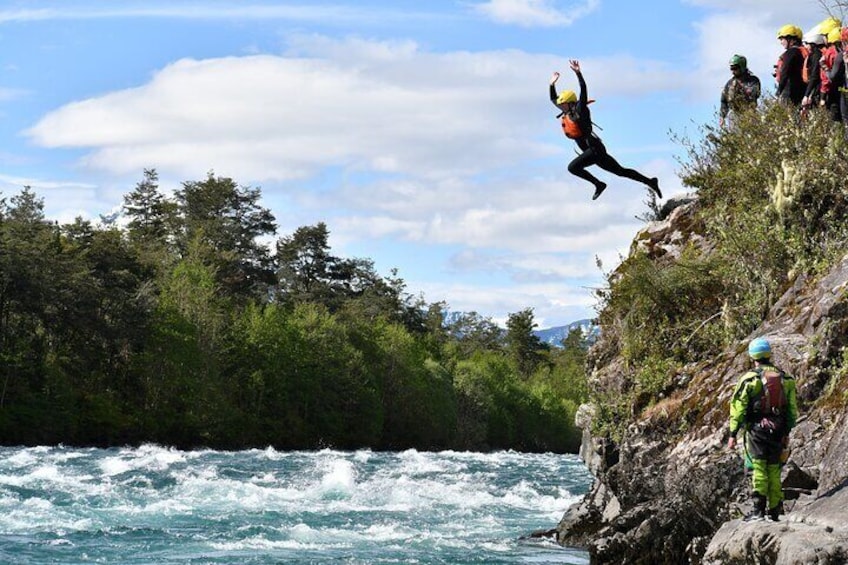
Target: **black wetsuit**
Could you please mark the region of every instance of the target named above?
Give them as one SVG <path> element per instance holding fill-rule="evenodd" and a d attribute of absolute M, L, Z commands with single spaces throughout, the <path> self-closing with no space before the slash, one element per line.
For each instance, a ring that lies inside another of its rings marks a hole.
<path fill-rule="evenodd" d="M 844 115 L 848 107 L 846 104 L 848 102 L 845 98 L 846 70 L 842 54 L 844 48 L 837 50 L 831 66 L 827 71 L 827 76 L 830 81 L 830 90 L 826 98 L 826 105 L 829 113 L 834 121 L 844 121 L 848 128 L 848 116 Z"/>
<path fill-rule="evenodd" d="M 820 70 L 820 60 L 822 56 L 822 51 L 818 46 L 812 47 L 805 63 L 808 80 L 804 96 L 809 98 L 811 106 L 816 107 L 819 103 L 821 93 L 820 92 L 821 81 Z"/>
<path fill-rule="evenodd" d="M 777 77 L 778 81 L 776 94 L 777 98 L 785 102 L 790 102 L 795 105 L 800 105 L 804 96 L 806 87 L 802 77 L 804 62 L 804 56 L 799 46 L 795 45 L 791 45 L 781 55 L 778 61 Z"/>
<path fill-rule="evenodd" d="M 580 87 L 578 100 L 569 116 L 579 127 L 582 134 L 574 139 L 582 152 L 567 166 L 570 173 L 592 183 L 596 188 L 595 199 L 606 188 L 605 184 L 585 169 L 590 166 L 597 165 L 602 169 L 616 175 L 640 182 L 648 186 L 661 197 L 657 179 L 650 179 L 633 169 L 622 167 L 607 151 L 605 146 L 601 140 L 592 130 L 592 124 L 588 101 L 586 84 L 581 72 L 576 72 Z M 564 113 L 568 112 L 567 104 L 557 105 L 557 95 L 555 84 L 550 84 L 550 96 L 552 103 Z"/>

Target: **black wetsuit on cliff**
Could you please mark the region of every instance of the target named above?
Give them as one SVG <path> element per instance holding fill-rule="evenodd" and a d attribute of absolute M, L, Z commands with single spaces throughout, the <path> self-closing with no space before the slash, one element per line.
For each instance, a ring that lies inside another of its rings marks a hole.
<path fill-rule="evenodd" d="M 656 178 L 649 178 L 633 169 L 622 167 L 607 151 L 605 146 L 601 140 L 592 130 L 592 124 L 588 101 L 586 84 L 581 72 L 576 72 L 580 88 L 578 101 L 569 110 L 569 103 L 557 104 L 558 95 L 554 84 L 550 84 L 550 97 L 552 102 L 563 113 L 559 116 L 563 121 L 563 129 L 568 137 L 575 140 L 582 152 L 567 166 L 570 173 L 592 183 L 596 188 L 593 200 L 599 197 L 607 185 L 585 169 L 593 164 L 615 175 L 643 183 L 653 190 L 658 197 L 662 197 Z"/>

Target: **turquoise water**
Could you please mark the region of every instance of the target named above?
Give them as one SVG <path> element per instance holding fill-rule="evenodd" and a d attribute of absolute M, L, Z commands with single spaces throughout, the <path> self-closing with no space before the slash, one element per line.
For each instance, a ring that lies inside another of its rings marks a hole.
<path fill-rule="evenodd" d="M 517 538 L 534 530 L 554 527 L 568 507 L 587 490 L 591 477 L 577 457 L 550 454 L 430 452 L 313 451 L 279 452 L 272 449 L 234 452 L 173 450 L 147 444 L 143 447 L 104 450 L 56 447 L 0 448 L 0 563 L 230 564 L 325 563 L 352 564 L 588 563 L 588 554 L 543 541 L 521 541 Z"/>

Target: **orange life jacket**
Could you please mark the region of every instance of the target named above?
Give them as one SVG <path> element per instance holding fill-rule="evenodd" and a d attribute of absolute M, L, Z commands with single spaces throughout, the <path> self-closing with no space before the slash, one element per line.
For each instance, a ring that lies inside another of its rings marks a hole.
<path fill-rule="evenodd" d="M 804 70 L 806 66 L 806 60 L 809 54 L 809 50 L 804 46 L 798 46 L 794 45 L 789 47 L 788 47 L 786 51 L 790 49 L 797 49 L 801 52 L 803 59 L 802 74 L 802 78 L 805 72 Z M 781 54 L 775 66 L 775 74 L 776 82 L 779 84 L 781 80 L 783 69 L 783 54 Z M 807 79 L 802 79 L 806 83 Z"/>
<path fill-rule="evenodd" d="M 564 135 L 571 139 L 578 139 L 584 137 L 585 134 L 579 124 L 568 115 L 568 112 L 564 111 L 561 115 L 561 123 Z M 593 99 L 588 99 L 586 103 L 591 104 L 596 101 Z"/>
<path fill-rule="evenodd" d="M 563 113 L 561 119 L 561 123 L 564 134 L 571 139 L 577 139 L 583 137 L 583 132 L 579 124 L 570 117 L 568 113 Z"/>
<path fill-rule="evenodd" d="M 804 55 L 803 65 L 802 70 L 802 80 L 805 84 L 809 83 L 810 77 L 809 78 L 808 60 L 812 52 L 805 46 L 801 48 Z"/>

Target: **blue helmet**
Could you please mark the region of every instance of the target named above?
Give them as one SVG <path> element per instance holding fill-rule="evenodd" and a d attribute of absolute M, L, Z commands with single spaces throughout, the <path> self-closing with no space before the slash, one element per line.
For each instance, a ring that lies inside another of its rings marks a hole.
<path fill-rule="evenodd" d="M 763 338 L 755 338 L 750 343 L 748 349 L 749 356 L 754 360 L 769 359 L 771 356 L 771 348 L 769 342 Z"/>

